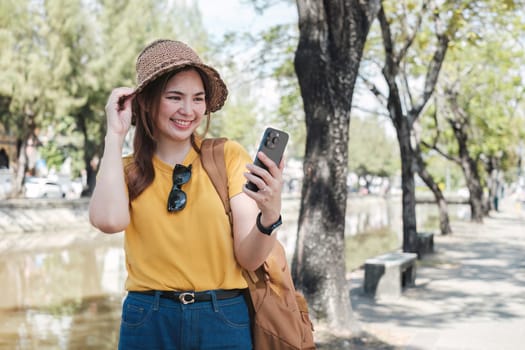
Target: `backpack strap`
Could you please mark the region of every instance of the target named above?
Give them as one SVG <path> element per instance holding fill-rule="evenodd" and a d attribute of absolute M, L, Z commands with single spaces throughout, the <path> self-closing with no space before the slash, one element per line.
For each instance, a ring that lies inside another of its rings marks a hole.
<path fill-rule="evenodd" d="M 203 140 L 200 151 L 201 159 L 201 164 L 207 173 L 222 201 L 225 211 L 228 216 L 231 226 L 233 226 L 233 219 L 229 199 L 228 180 L 225 161 L 224 150 L 224 144 L 227 140 L 227 138 L 212 138 Z"/>
<path fill-rule="evenodd" d="M 250 301 L 248 307 L 252 324 L 252 331 L 255 349 L 316 349 L 313 337 L 313 325 L 309 318 L 307 302 L 300 293 L 296 292 L 287 262 L 284 249 L 280 243 L 276 240 L 274 247 L 265 263 L 254 271 L 242 270 L 243 275 L 248 284 Z M 229 218 L 231 227 L 233 227 L 232 214 L 229 201 L 228 180 L 224 152 L 225 138 L 203 140 L 200 151 L 201 163 L 208 175 L 223 203 L 225 211 Z"/>

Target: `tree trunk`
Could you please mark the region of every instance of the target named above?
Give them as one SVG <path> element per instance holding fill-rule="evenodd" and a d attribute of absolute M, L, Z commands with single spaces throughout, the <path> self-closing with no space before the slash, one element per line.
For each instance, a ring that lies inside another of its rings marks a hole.
<path fill-rule="evenodd" d="M 307 130 L 301 207 L 299 216 L 297 244 L 292 265 L 292 270 L 296 287 L 303 291 L 308 301 L 314 318 L 319 322 L 327 323 L 332 331 L 342 333 L 355 331 L 359 328 L 353 316 L 349 295 L 349 286 L 346 279 L 345 248 L 344 236 L 347 194 L 346 182 L 348 153 L 350 112 L 354 87 L 365 42 L 371 22 L 379 6 L 379 1 L 337 1 L 297 0 L 300 36 L 294 62 L 303 100 Z"/>
<path fill-rule="evenodd" d="M 417 121 L 434 90 L 448 46 L 448 36 L 443 33 L 435 33 L 437 38 L 437 45 L 428 66 L 422 95 L 418 99 L 414 99 L 415 94 L 405 91 L 410 87 L 399 88 L 399 81 L 405 69 L 400 67 L 407 51 L 410 47 L 412 42 L 410 38 L 406 38 L 407 42 L 396 43 L 392 35 L 391 22 L 387 17 L 383 7 L 378 11 L 378 19 L 380 24 L 385 54 L 385 62 L 382 72 L 388 87 L 387 109 L 396 131 L 400 148 L 402 173 L 403 247 L 403 251 L 417 253 L 418 247 L 417 233 L 414 173 L 415 161 L 414 149 L 411 143 L 413 124 Z M 413 101 L 410 106 L 403 107 L 403 100 Z M 401 99 L 403 91 L 411 97 Z M 400 44 L 401 49 L 396 52 L 395 44 Z M 426 11 L 428 6 L 424 5 L 421 11 Z"/>
<path fill-rule="evenodd" d="M 451 233 L 452 233 L 448 212 L 448 208 L 447 203 L 441 190 L 438 185 L 434 180 L 431 174 L 427 170 L 426 164 L 421 155 L 421 150 L 417 146 L 415 154 L 417 167 L 417 171 L 420 177 L 425 183 L 432 192 L 436 201 L 437 206 L 439 211 L 440 227 L 441 234 L 445 235 Z"/>
<path fill-rule="evenodd" d="M 482 222 L 484 217 L 483 194 L 483 190 L 481 183 L 476 161 L 470 156 L 468 148 L 468 120 L 459 108 L 453 96 L 449 96 L 449 101 L 451 101 L 451 108 L 456 119 L 449 121 L 458 144 L 459 163 L 462 169 L 469 192 L 469 201 L 471 213 L 471 220 L 477 222 Z"/>
<path fill-rule="evenodd" d="M 499 211 L 499 204 L 502 191 L 502 173 L 500 167 L 500 163 L 499 158 L 495 156 L 491 156 L 488 161 L 485 167 L 486 172 L 488 181 L 487 180 L 488 195 L 486 199 L 485 210 L 485 214 L 489 216 L 490 210 Z"/>
<path fill-rule="evenodd" d="M 469 202 L 471 213 L 471 220 L 477 222 L 482 223 L 484 215 L 483 194 L 483 188 L 482 188 L 475 162 L 469 158 L 465 158 L 461 157 L 461 167 L 465 175 L 466 183 L 470 195 L 469 198 Z"/>
<path fill-rule="evenodd" d="M 86 123 L 92 113 L 89 108 L 88 103 L 81 108 L 76 117 L 77 128 L 80 130 L 83 136 L 84 152 L 83 158 L 85 167 L 86 177 L 86 187 L 82 191 L 81 195 L 84 197 L 90 197 L 95 187 L 96 181 L 96 176 L 98 169 L 98 161 L 95 161 L 98 157 L 95 144 L 89 137 L 88 128 Z"/>
<path fill-rule="evenodd" d="M 403 242 L 402 247 L 404 252 L 418 253 L 416 210 L 414 171 L 413 165 L 414 163 L 414 153 L 410 141 L 410 132 L 411 128 L 406 117 L 401 116 L 396 118 L 398 122 L 396 128 L 398 140 L 400 148 L 402 175 L 402 209 L 403 231 Z"/>
<path fill-rule="evenodd" d="M 27 166 L 28 163 L 27 158 L 27 154 L 26 150 L 28 141 L 28 137 L 26 137 L 22 140 L 19 140 L 19 145 L 17 155 L 16 170 L 14 185 L 12 192 L 13 196 L 18 197 L 22 195 L 23 189 L 23 184 Z"/>

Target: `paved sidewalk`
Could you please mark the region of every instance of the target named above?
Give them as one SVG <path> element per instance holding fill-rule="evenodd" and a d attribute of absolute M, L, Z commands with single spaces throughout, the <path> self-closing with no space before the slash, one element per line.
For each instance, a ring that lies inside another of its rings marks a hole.
<path fill-rule="evenodd" d="M 416 287 L 406 289 L 401 297 L 391 300 L 374 300 L 363 295 L 363 270 L 355 271 L 351 277 L 352 288 L 351 295 L 354 311 L 364 330 L 398 349 L 421 350 L 525 350 L 525 211 L 510 197 L 501 204 L 501 211 L 492 213 L 482 224 L 462 222 L 453 223 L 454 234 L 447 236 L 434 236 L 436 254 L 428 255 L 418 263 Z"/>

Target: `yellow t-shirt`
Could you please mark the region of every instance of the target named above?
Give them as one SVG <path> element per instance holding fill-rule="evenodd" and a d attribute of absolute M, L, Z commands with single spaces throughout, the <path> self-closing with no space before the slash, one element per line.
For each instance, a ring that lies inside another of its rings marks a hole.
<path fill-rule="evenodd" d="M 131 221 L 125 231 L 126 264 L 128 275 L 125 289 L 134 291 L 149 290 L 192 290 L 199 291 L 215 289 L 227 289 L 246 288 L 247 284 L 241 274 L 241 269 L 234 256 L 233 239 L 228 218 L 221 200 L 201 163 L 199 156 L 192 147 L 182 164 L 186 166 L 192 165 L 192 172 L 190 180 L 180 188 L 187 194 L 187 204 L 183 210 L 171 213 L 167 211 L 167 199 L 172 187 L 172 177 L 173 167 L 154 157 L 153 162 L 155 173 L 154 181 L 137 198 L 132 201 L 130 211 Z M 243 147 L 234 141 L 226 141 L 225 146 L 225 158 L 228 177 L 230 198 L 240 193 L 245 182 L 244 174 L 246 163 L 253 161 Z M 129 156 L 125 163 L 130 162 Z"/>

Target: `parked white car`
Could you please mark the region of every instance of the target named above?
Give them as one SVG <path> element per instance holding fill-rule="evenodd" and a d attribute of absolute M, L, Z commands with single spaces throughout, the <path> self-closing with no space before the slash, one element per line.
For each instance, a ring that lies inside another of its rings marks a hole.
<path fill-rule="evenodd" d="M 65 198 L 65 193 L 62 189 L 61 185 L 53 181 L 46 178 L 34 177 L 26 177 L 24 183 L 23 189 L 24 193 L 24 197 L 29 198 Z"/>

